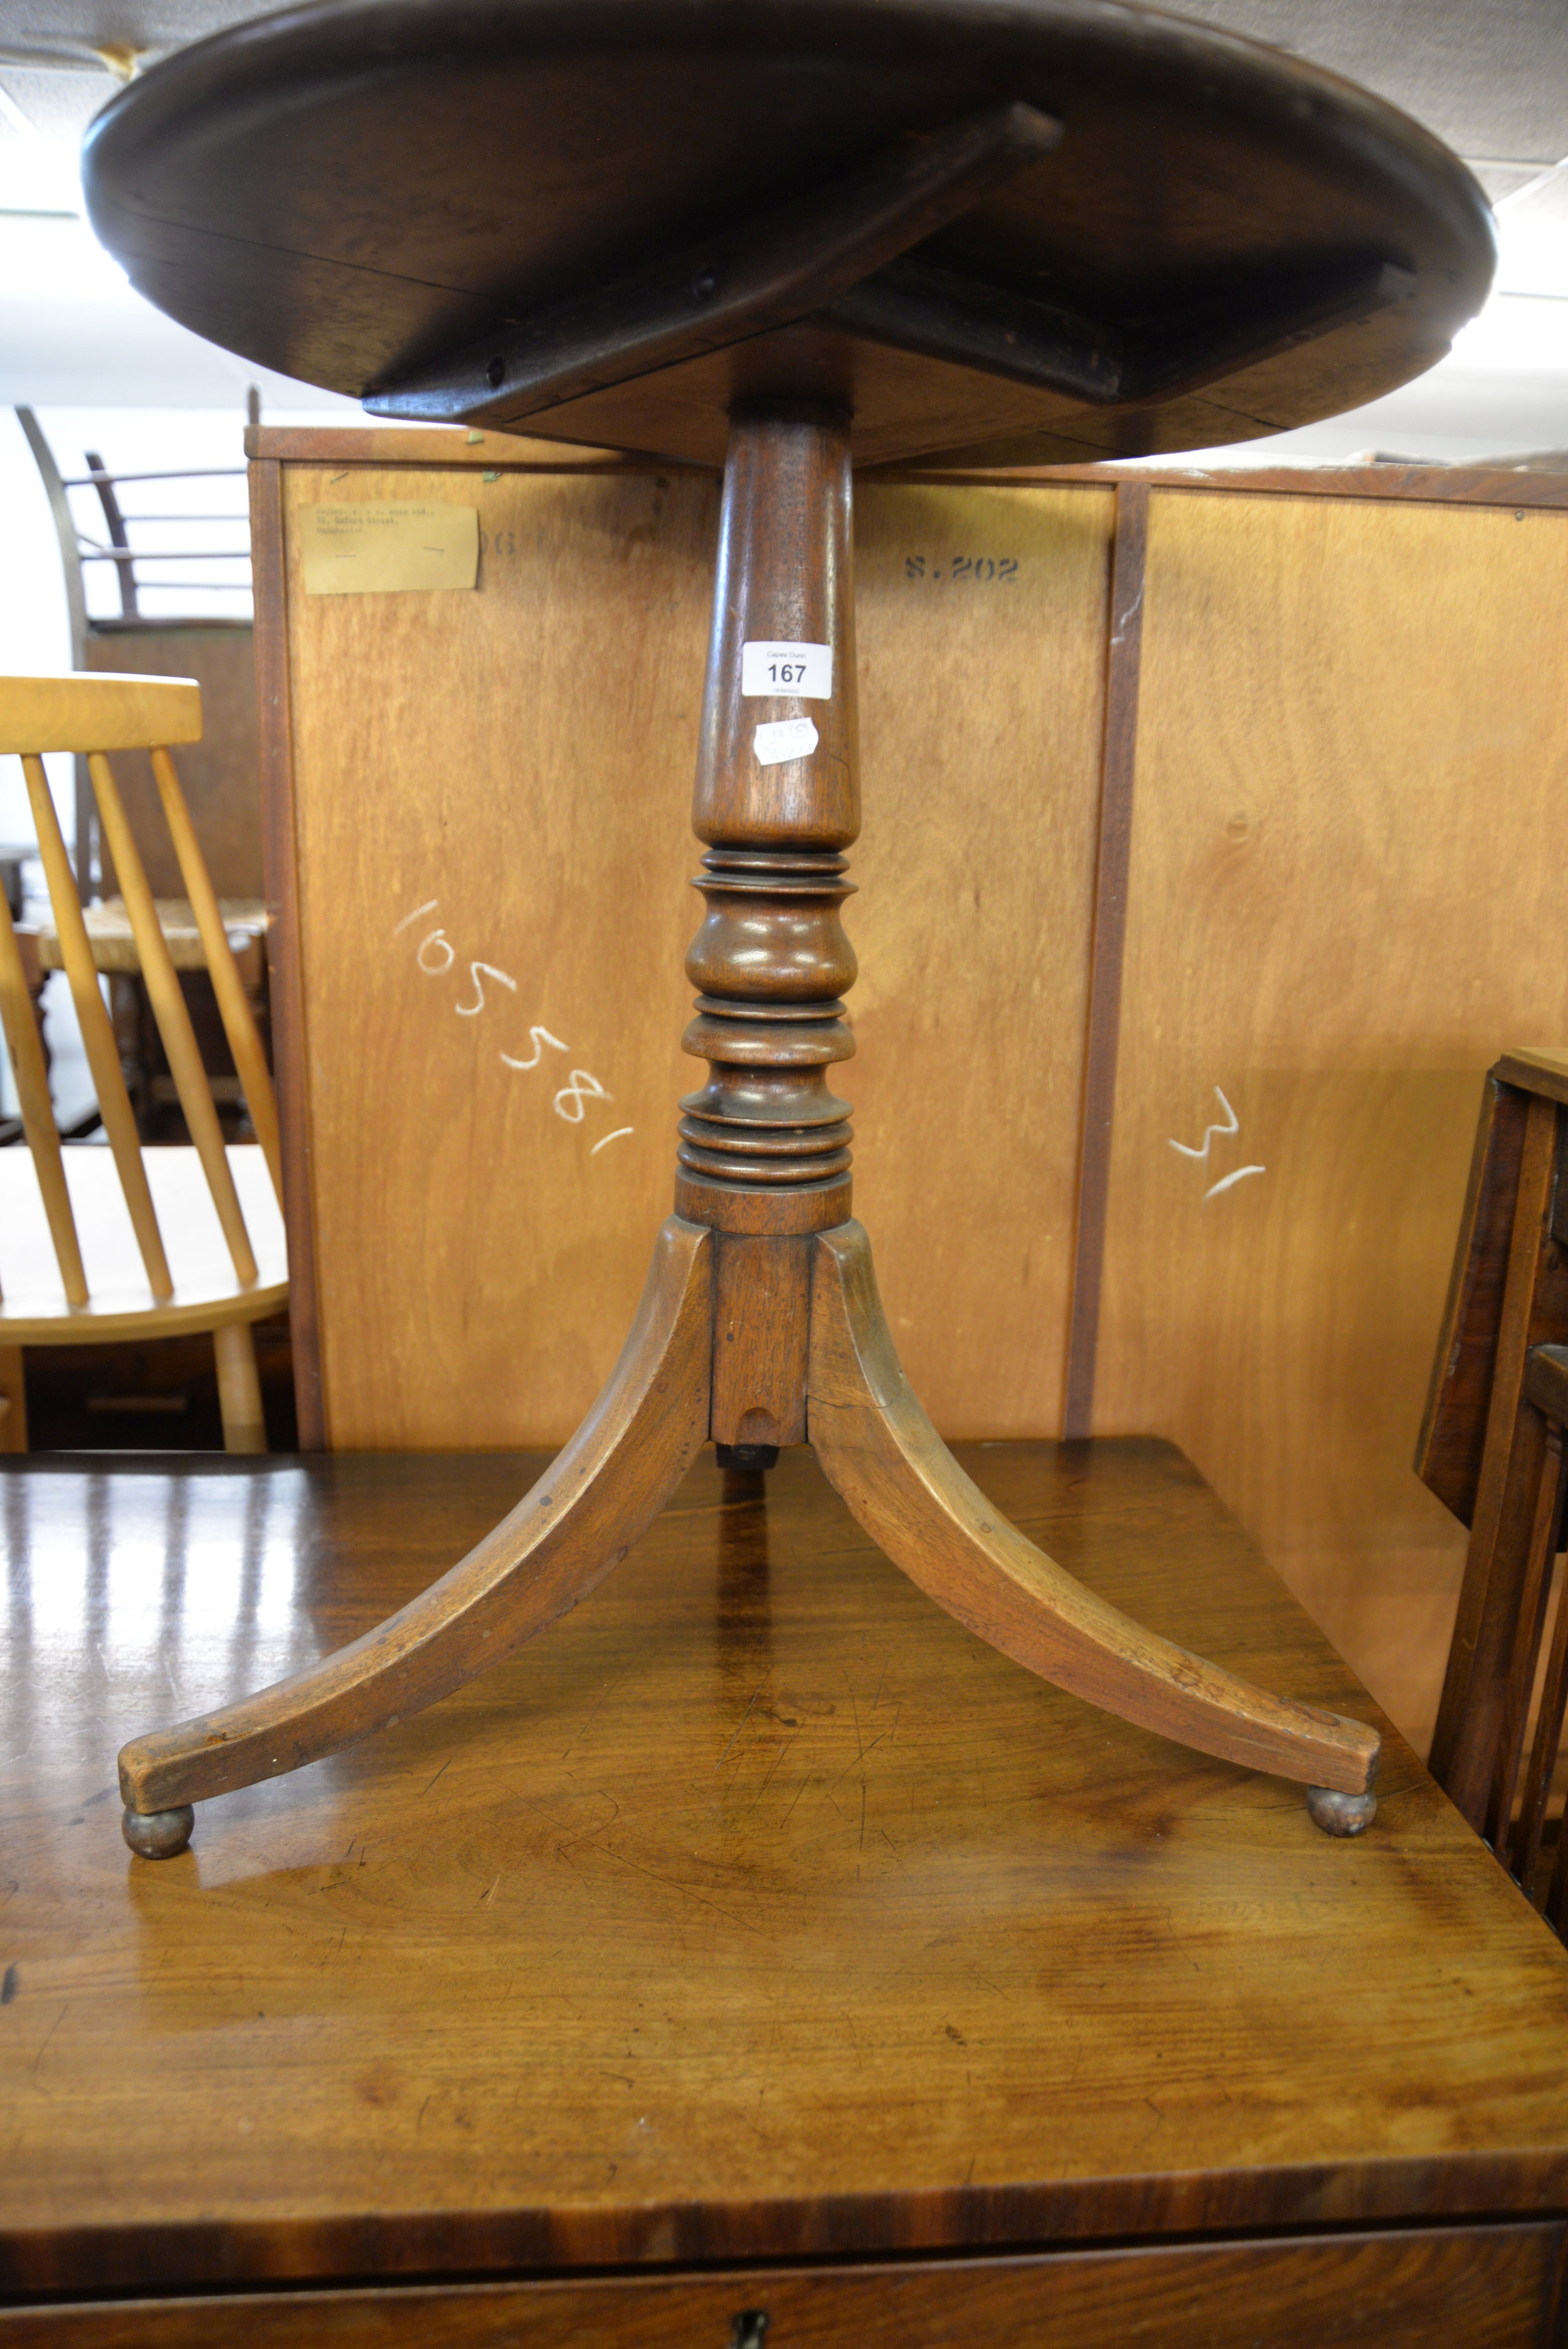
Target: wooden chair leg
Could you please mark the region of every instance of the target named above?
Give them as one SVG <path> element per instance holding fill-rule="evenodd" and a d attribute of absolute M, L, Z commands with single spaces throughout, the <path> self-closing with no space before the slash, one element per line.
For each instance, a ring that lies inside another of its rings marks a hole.
<path fill-rule="evenodd" d="M 1535 1685 L 1552 1585 L 1561 1517 L 1563 1454 L 1562 1429 L 1547 1423 L 1544 1452 L 1525 1555 L 1523 1582 L 1493 1769 L 1493 1779 L 1483 1831 L 1496 1856 L 1508 1866 L 1513 1807 L 1532 1696 Z"/>
<path fill-rule="evenodd" d="M 907 1384 L 883 1318 L 865 1232 L 853 1222 L 818 1237 L 813 1271 L 808 1403 L 809 1435 L 826 1474 L 877 1543 L 923 1589 L 978 1636 L 1059 1687 L 1132 1723 L 1224 1759 L 1308 1784 L 1311 1815 L 1331 1833 L 1358 1833 L 1371 1819 L 1379 1738 L 1370 1727 L 1267 1693 L 1142 1629 L 1088 1590 L 1004 1520 L 953 1460 Z"/>
<path fill-rule="evenodd" d="M 119 1757 L 127 1843 L 144 1857 L 165 1857 L 190 1841 L 193 1803 L 304 1765 L 428 1706 L 523 1644 L 583 1598 L 617 1564 L 665 1503 L 708 1436 L 712 1346 L 712 1241 L 707 1230 L 672 1217 L 663 1227 L 637 1317 L 619 1361 L 589 1417 L 513 1512 L 442 1578 L 387 1621 L 307 1671 L 213 1713 L 131 1742 Z"/>
<path fill-rule="evenodd" d="M 19 1454 L 27 1452 L 28 1443 L 23 1348 L 0 1346 L 0 1454 Z"/>
<path fill-rule="evenodd" d="M 1511 1857 L 1511 1871 L 1528 1897 L 1532 1895 L 1552 1785 L 1568 1704 L 1568 1588 L 1560 1593 L 1536 1730 Z"/>
<path fill-rule="evenodd" d="M 268 1447 L 252 1326 L 248 1323 L 232 1323 L 220 1326 L 213 1333 L 221 1412 L 226 1453 L 233 1454 L 264 1454 Z"/>
<path fill-rule="evenodd" d="M 1556 1176 L 1559 1110 L 1553 1100 L 1537 1096 L 1528 1105 L 1483 1452 L 1459 1606 L 1429 1762 L 1429 1771 L 1478 1834 L 1485 1831 L 1507 1699 L 1514 1637 L 1527 1577 L 1535 1501 L 1545 1463 L 1545 1418 L 1523 1392 L 1529 1355 L 1542 1337 L 1542 1279 Z"/>

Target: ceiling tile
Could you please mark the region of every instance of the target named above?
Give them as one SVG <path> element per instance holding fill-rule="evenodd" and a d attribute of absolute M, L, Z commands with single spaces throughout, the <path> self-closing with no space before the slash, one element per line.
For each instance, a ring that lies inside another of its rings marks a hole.
<path fill-rule="evenodd" d="M 1345 75 L 1414 114 L 1459 151 L 1496 160 L 1553 161 L 1568 154 L 1568 10 L 1560 0 L 1202 0 L 1182 13 L 1289 49 Z"/>

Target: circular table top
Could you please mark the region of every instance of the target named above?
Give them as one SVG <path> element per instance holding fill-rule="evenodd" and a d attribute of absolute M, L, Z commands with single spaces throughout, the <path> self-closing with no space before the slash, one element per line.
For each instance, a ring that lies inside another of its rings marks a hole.
<path fill-rule="evenodd" d="M 1111 0 L 319 0 L 190 46 L 116 96 L 88 131 L 85 177 L 93 225 L 148 297 L 194 330 L 271 368 L 364 398 L 379 414 L 467 421 L 703 460 L 722 456 L 727 409 L 738 396 L 806 394 L 852 407 L 857 462 L 1052 463 L 1221 444 L 1292 427 L 1374 398 L 1429 367 L 1486 295 L 1495 250 L 1486 200 L 1459 160 L 1418 124 L 1323 69 L 1216 30 Z"/>

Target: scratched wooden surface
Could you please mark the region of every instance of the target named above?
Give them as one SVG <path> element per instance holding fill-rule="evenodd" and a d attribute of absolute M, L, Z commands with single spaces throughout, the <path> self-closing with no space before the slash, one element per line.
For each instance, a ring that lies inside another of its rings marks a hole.
<path fill-rule="evenodd" d="M 133 1865 L 119 1841 L 112 1755 L 128 1732 L 237 1693 L 365 1629 L 490 1524 L 532 1472 L 505 1456 L 18 1465 L 0 1478 L 8 1567 L 0 1812 L 7 1886 L 0 1933 L 0 2291 L 54 2292 L 865 2254 L 1553 2216 L 1568 2206 L 1568 1958 L 1394 1736 L 1373 1832 L 1347 1846 L 1313 1829 L 1296 1789 L 1176 1749 L 1046 1688 L 942 1616 L 859 1534 L 805 1452 L 793 1452 L 758 1500 L 721 1482 L 709 1453 L 617 1574 L 533 1647 L 443 1704 L 313 1770 L 213 1802 L 178 1860 Z M 1161 1630 L 1284 1692 L 1367 1716 L 1368 1701 L 1174 1449 L 1145 1439 L 1093 1447 L 975 1446 L 964 1457 L 993 1499 L 1099 1591 Z M 1476 2340 L 1533 2340 L 1515 2323 Z"/>
<path fill-rule="evenodd" d="M 1465 1534 L 1410 1467 L 1460 1214 L 1483 1071 L 1515 1036 L 1546 1043 L 1568 1034 L 1568 984 L 1553 858 L 1542 852 L 1568 781 L 1568 677 L 1542 653 L 1543 618 L 1568 595 L 1568 534 L 1553 513 L 1165 491 L 1151 499 L 1126 968 L 1095 1424 L 1098 1430 L 1158 1429 L 1181 1443 L 1405 1729 L 1424 1744 L 1434 1716 Z"/>
<path fill-rule="evenodd" d="M 1218 2341 L 1267 2343 L 1267 2349 L 1428 2349 L 1435 2339 L 1463 2341 L 1466 2349 L 1539 2349 L 1558 2288 L 1564 2229 L 1553 2220 L 994 2257 L 645 2272 L 592 2279 L 228 2292 L 0 2310 L 0 2343 L 6 2349 L 1013 2349 L 1020 2342 L 1048 2341 L 1051 2349 L 1123 2349 L 1141 2337 L 1165 2349 L 1213 2349 Z"/>
<path fill-rule="evenodd" d="M 289 520 L 288 621 L 314 1235 L 327 1441 L 337 1447 L 563 1441 L 614 1360 L 673 1187 L 676 1102 L 703 1075 L 677 1049 L 692 995 L 680 967 L 699 917 L 689 812 L 717 510 L 711 479 L 676 471 L 590 478 L 469 469 L 461 473 L 286 463 L 285 517 L 313 500 L 472 498 L 485 535 L 479 593 L 305 597 Z M 849 1001 L 861 1048 L 840 1086 L 855 1109 L 857 1205 L 874 1224 L 882 1288 L 911 1372 L 944 1431 L 1048 1433 L 1059 1424 L 1096 815 L 1109 492 L 870 486 L 860 492 L 857 550 L 866 826 L 846 921 L 862 972 Z M 968 1214 L 977 1152 L 987 1165 L 985 1214 Z"/>

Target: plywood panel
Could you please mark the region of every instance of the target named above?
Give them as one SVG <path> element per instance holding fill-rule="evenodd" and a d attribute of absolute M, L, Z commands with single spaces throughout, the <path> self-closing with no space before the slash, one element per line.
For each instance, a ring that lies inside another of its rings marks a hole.
<path fill-rule="evenodd" d="M 905 1367 L 940 1428 L 950 1436 L 1060 1433 L 1091 927 L 1112 492 L 1100 489 L 861 488 L 857 534 L 865 829 L 851 869 L 861 889 L 845 912 L 861 972 L 850 1001 L 860 1050 L 840 1087 L 855 1107 L 855 1210 L 872 1234 L 881 1286 Z M 980 567 L 954 575 L 954 555 Z"/>
<path fill-rule="evenodd" d="M 654 1231 L 669 1206 L 676 1092 L 688 1081 L 677 1046 L 688 995 L 679 969 L 695 902 L 684 885 L 695 860 L 686 816 L 704 656 L 716 491 L 709 481 L 648 475 L 589 481 L 502 474 L 490 482 L 429 473 L 304 469 L 284 473 L 300 914 L 319 1320 L 327 1437 L 332 1445 L 490 1444 L 564 1437 L 613 1361 L 639 1292 Z M 298 506 L 312 501 L 441 499 L 475 502 L 484 534 L 480 590 L 306 598 L 299 574 Z"/>
<path fill-rule="evenodd" d="M 1550 636 L 1568 593 L 1568 533 L 1553 514 L 1169 492 L 1152 499 L 1128 939 L 1095 1426 L 1163 1433 L 1190 1453 L 1408 1734 L 1429 1733 L 1464 1536 L 1409 1467 L 1438 1330 L 1484 1069 L 1507 1043 L 1568 1035 L 1568 972 L 1553 840 L 1568 771 L 1568 684 Z"/>
<path fill-rule="evenodd" d="M 689 807 L 717 516 L 717 484 L 691 474 L 487 475 L 287 464 L 284 474 L 307 1100 L 326 1433 L 335 1446 L 493 1445 L 562 1440 L 587 1405 L 617 1351 L 672 1185 L 676 1100 L 701 1074 L 677 1050 L 690 999 L 680 965 L 697 920 Z M 885 1291 L 911 1370 L 950 1433 L 1051 1433 L 1058 1423 L 1096 811 L 1109 491 L 873 488 L 862 492 L 858 542 L 867 825 L 849 917 L 863 975 L 851 1000 L 861 1049 L 842 1086 L 857 1110 L 857 1206 L 875 1228 Z M 485 536 L 479 592 L 305 598 L 292 516 L 303 501 L 472 499 Z"/>

